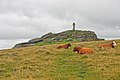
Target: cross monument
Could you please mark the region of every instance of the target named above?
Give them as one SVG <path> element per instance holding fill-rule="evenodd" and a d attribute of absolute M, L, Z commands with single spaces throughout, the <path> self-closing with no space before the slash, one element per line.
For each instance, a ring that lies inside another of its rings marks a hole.
<path fill-rule="evenodd" d="M 72 26 L 73 24 L 73 31 L 75 31 L 75 25 L 77 25 L 73 22 Z"/>

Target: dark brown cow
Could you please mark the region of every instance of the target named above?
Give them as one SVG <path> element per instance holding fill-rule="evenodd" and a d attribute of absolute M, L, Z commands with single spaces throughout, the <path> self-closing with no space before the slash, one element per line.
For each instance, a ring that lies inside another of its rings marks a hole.
<path fill-rule="evenodd" d="M 62 49 L 60 48 L 68 49 L 71 45 L 69 42 L 68 44 L 60 45 L 56 48 L 58 49 Z"/>

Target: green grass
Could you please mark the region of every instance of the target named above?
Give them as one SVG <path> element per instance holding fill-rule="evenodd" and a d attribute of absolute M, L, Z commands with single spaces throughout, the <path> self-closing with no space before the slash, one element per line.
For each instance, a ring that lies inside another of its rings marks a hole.
<path fill-rule="evenodd" d="M 63 44 L 72 43 L 69 41 L 64 40 L 60 41 L 59 42 L 57 41 L 53 41 L 55 42 L 51 41 L 47 41 L 41 42 L 36 43 L 36 46 L 41 46 L 54 44 Z"/>
<path fill-rule="evenodd" d="M 61 80 L 65 80 L 76 79 L 77 80 L 85 78 L 87 76 L 88 68 L 89 65 L 88 65 L 85 63 L 83 58 L 84 56 L 83 57 L 75 55 L 70 51 L 69 50 L 69 54 L 67 51 L 62 52 L 64 53 L 60 53 L 60 58 L 58 54 L 58 58 L 55 62 L 55 68 L 52 69 L 50 73 L 49 73 L 51 77 L 52 77 L 56 80 L 60 79 Z"/>
<path fill-rule="evenodd" d="M 82 42 L 71 42 L 72 45 L 73 46 L 68 49 L 56 49 L 56 46 L 60 44 L 52 44 L 41 46 L 37 46 L 22 48 L 5 50 L 1 50 L 0 53 L 0 80 L 120 80 L 120 40 L 116 40 L 117 44 L 117 47 L 114 49 L 102 49 L 102 50 L 98 48 L 98 45 L 103 43 L 110 42 L 108 41 L 102 41 Z M 72 51 L 75 45 L 76 46 L 78 45 L 83 45 L 84 47 L 88 47 L 93 48 L 94 52 L 93 54 L 87 54 L 85 55 L 77 54 Z M 69 42 L 64 42 L 61 44 L 67 43 Z"/>

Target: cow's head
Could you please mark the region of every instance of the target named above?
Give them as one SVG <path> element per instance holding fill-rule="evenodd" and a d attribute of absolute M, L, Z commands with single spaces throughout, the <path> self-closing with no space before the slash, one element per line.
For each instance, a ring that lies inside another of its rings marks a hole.
<path fill-rule="evenodd" d="M 82 48 L 80 47 L 74 47 L 73 51 L 75 52 L 80 50 Z"/>
<path fill-rule="evenodd" d="M 69 44 L 68 42 L 68 47 L 71 46 L 70 42 Z"/>
<path fill-rule="evenodd" d="M 116 45 L 116 42 L 114 41 L 112 41 L 112 47 L 113 49 Z"/>

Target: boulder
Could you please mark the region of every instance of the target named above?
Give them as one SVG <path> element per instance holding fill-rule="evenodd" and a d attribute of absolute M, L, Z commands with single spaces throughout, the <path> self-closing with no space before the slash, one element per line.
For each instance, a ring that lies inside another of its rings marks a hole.
<path fill-rule="evenodd" d="M 32 39 L 28 41 L 28 44 L 34 44 L 38 42 L 41 42 L 45 39 L 38 38 L 34 38 L 36 39 Z"/>

